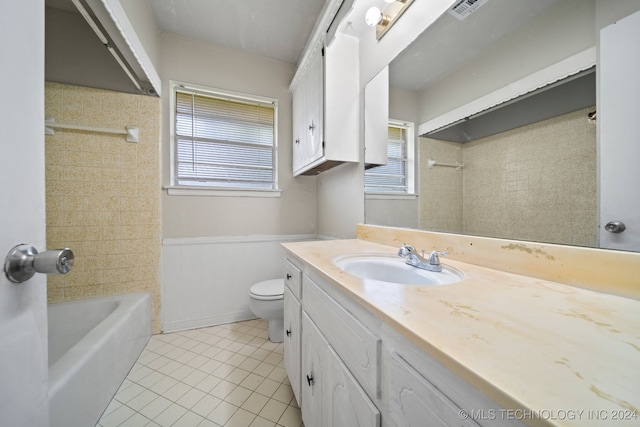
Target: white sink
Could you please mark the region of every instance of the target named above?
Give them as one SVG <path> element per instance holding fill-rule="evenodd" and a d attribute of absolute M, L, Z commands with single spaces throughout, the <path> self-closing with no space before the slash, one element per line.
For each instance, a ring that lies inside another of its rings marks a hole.
<path fill-rule="evenodd" d="M 385 254 L 378 255 L 374 254 L 360 254 L 340 257 L 334 260 L 334 264 L 339 268 L 348 273 L 361 278 L 366 279 L 397 284 L 412 285 L 444 285 L 459 282 L 464 278 L 464 274 L 458 270 L 448 266 L 443 265 L 442 272 L 433 272 L 417 268 L 406 264 L 403 258 Z"/>

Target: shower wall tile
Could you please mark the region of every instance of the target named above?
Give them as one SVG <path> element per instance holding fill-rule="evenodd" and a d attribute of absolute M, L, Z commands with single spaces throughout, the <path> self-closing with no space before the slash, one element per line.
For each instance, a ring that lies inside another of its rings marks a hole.
<path fill-rule="evenodd" d="M 464 144 L 421 138 L 420 151 L 420 165 L 426 165 L 429 158 L 443 162 L 463 162 L 465 166 L 461 171 L 446 167 L 421 168 L 421 228 L 437 231 L 462 232 L 466 234 L 594 247 L 597 237 L 596 127 L 586 121 L 587 113 L 594 108 L 587 108 Z"/>
<path fill-rule="evenodd" d="M 155 332 L 159 332 L 161 235 L 160 200 L 160 100 L 156 98 L 46 82 L 45 91 L 45 117 L 54 117 L 56 122 L 108 128 L 123 128 L 128 125 L 139 126 L 140 143 L 127 143 L 123 135 L 113 135 L 84 131 L 56 129 L 54 135 L 45 137 L 46 169 L 47 247 L 72 247 L 76 256 L 75 266 L 69 274 L 62 276 L 48 276 L 48 299 L 50 303 L 136 292 L 150 292 L 152 297 Z"/>

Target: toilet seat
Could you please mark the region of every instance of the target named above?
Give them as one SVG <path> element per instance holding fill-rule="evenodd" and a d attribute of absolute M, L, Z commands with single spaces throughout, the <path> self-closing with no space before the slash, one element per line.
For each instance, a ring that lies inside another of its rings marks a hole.
<path fill-rule="evenodd" d="M 250 296 L 255 299 L 265 301 L 276 300 L 283 299 L 284 289 L 284 279 L 274 279 L 270 280 L 259 282 L 250 287 Z"/>

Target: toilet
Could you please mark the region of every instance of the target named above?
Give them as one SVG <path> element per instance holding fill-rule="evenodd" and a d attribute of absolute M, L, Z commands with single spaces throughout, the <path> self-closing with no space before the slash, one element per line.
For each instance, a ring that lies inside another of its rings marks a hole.
<path fill-rule="evenodd" d="M 284 336 L 284 279 L 273 279 L 255 283 L 250 289 L 250 297 L 249 306 L 254 315 L 263 319 L 268 320 L 268 336 L 270 341 L 276 343 L 283 342 Z"/>

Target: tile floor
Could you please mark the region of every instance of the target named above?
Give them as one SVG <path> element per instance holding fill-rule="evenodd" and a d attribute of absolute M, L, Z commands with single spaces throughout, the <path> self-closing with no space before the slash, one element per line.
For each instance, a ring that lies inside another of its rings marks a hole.
<path fill-rule="evenodd" d="M 153 426 L 214 427 L 218 426 L 231 427 L 302 427 L 301 415 L 283 365 L 283 345 L 269 342 L 267 335 L 267 322 L 263 320 L 251 320 L 231 324 L 153 336 L 96 426 L 98 427 L 126 426 L 131 427 Z"/>

